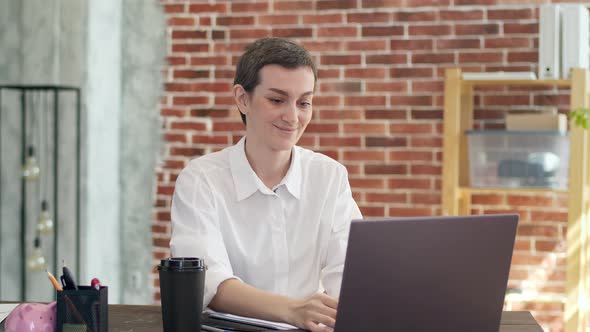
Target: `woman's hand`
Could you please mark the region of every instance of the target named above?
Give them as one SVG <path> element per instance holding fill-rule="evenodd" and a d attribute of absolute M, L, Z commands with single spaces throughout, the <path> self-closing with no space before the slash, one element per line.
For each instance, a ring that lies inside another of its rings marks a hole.
<path fill-rule="evenodd" d="M 217 311 L 227 312 L 238 315 L 272 321 L 282 322 L 315 332 L 331 332 L 334 328 L 338 303 L 337 299 L 331 297 L 324 293 L 317 293 L 305 299 L 296 299 L 260 290 L 235 279 L 228 279 L 220 284 L 214 297 L 208 306 Z"/>
<path fill-rule="evenodd" d="M 335 299 L 323 293 L 317 293 L 306 299 L 300 300 L 293 300 L 289 306 L 289 318 L 287 319 L 289 324 L 315 332 L 327 332 L 333 330 L 335 323 L 338 301 Z"/>

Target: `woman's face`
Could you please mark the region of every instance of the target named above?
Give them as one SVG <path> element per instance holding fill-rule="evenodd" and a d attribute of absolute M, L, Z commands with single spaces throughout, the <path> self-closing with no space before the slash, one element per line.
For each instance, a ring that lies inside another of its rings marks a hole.
<path fill-rule="evenodd" d="M 248 139 L 273 151 L 279 151 L 290 150 L 299 140 L 312 117 L 312 102 L 315 79 L 312 69 L 308 67 L 299 67 L 295 69 L 288 69 L 278 65 L 266 65 L 259 71 L 260 83 L 248 97 L 245 107 L 239 103 L 241 111 L 247 116 L 247 135 Z"/>

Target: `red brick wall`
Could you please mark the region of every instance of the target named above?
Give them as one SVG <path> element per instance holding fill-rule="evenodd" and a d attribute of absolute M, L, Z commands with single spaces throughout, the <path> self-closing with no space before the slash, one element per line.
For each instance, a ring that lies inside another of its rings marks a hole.
<path fill-rule="evenodd" d="M 471 71 L 537 71 L 538 0 L 304 0 L 183 2 L 162 0 L 168 22 L 168 66 L 163 69 L 166 85 L 160 109 L 165 140 L 164 161 L 156 170 L 158 185 L 154 204 L 153 245 L 154 264 L 167 255 L 170 232 L 170 203 L 176 177 L 189 159 L 224 147 L 237 141 L 244 130 L 229 93 L 236 61 L 244 46 L 256 38 L 271 36 L 290 37 L 301 43 L 312 53 L 320 68 L 318 92 L 314 98 L 314 116 L 300 144 L 331 156 L 347 166 L 354 195 L 366 217 L 440 215 L 442 152 L 443 77 L 445 69 L 458 66 Z M 567 194 L 478 194 L 473 197 L 473 213 L 520 212 L 521 220 L 510 280 L 511 287 L 527 287 L 545 294 L 563 294 L 565 284 L 564 245 L 567 215 Z M 510 106 L 526 109 L 541 105 L 555 105 L 565 112 L 569 101 L 569 91 L 554 89 L 497 88 L 480 90 L 475 98 L 477 127 L 502 129 L 504 112 Z M 515 303 L 513 308 L 530 309 L 547 330 L 561 330 L 563 305 L 556 301 L 528 303 Z M 159 300 L 157 274 L 153 270 L 154 299 Z"/>

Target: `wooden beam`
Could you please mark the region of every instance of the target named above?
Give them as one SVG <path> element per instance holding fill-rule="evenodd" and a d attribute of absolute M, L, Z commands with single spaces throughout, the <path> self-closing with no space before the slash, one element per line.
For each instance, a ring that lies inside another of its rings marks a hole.
<path fill-rule="evenodd" d="M 564 321 L 565 325 L 565 332 L 573 332 L 586 331 L 587 318 L 588 284 L 589 273 L 588 268 L 589 251 L 588 240 L 588 200 L 589 202 L 588 191 L 590 187 L 589 164 L 588 159 L 590 155 L 588 138 L 588 131 L 572 124 L 570 135 L 570 159 L 568 213 L 566 279 L 566 301 Z M 581 69 L 574 69 L 572 73 L 571 96 L 571 110 L 581 107 L 588 107 L 590 82 L 588 71 Z"/>
<path fill-rule="evenodd" d="M 474 104 L 473 86 L 461 84 L 461 106 L 459 114 L 460 119 L 459 138 L 459 174 L 458 183 L 459 187 L 470 186 L 470 172 L 468 138 L 465 134 L 465 131 L 473 128 Z M 459 215 L 469 215 L 471 211 L 471 196 L 470 192 L 466 192 L 460 191 L 460 197 L 458 211 Z"/>
<path fill-rule="evenodd" d="M 442 194 L 442 215 L 459 215 L 459 170 L 460 166 L 459 161 L 459 150 L 461 135 L 461 117 L 459 116 L 461 104 L 461 70 L 457 68 L 447 69 L 445 73 L 444 128 L 443 155 Z"/>

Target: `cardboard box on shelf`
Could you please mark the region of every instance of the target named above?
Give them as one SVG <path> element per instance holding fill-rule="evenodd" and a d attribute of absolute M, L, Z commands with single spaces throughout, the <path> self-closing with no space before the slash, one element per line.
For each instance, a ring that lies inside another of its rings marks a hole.
<path fill-rule="evenodd" d="M 567 116 L 563 114 L 539 113 L 540 114 L 528 113 L 513 114 L 509 113 L 506 116 L 506 129 L 512 131 L 554 131 L 567 132 Z"/>

